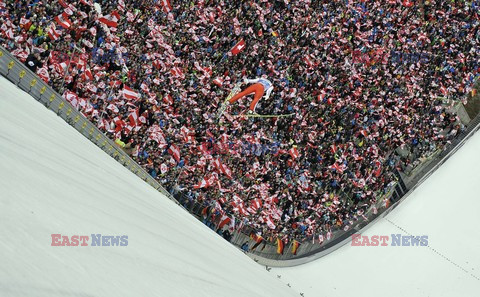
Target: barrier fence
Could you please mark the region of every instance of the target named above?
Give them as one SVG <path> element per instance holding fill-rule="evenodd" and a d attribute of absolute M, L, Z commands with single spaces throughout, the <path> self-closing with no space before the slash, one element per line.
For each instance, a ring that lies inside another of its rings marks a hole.
<path fill-rule="evenodd" d="M 327 254 L 333 251 L 349 241 L 353 233 L 358 233 L 374 221 L 382 217 L 395 207 L 415 188 L 420 184 L 455 152 L 462 146 L 464 142 L 480 128 L 480 118 L 478 114 L 467 126 L 467 128 L 442 151 L 429 161 L 429 163 L 416 173 L 412 181 L 406 186 L 400 173 L 395 171 L 397 182 L 389 187 L 384 195 L 375 205 L 378 212 L 374 213 L 372 206 L 364 215 L 367 219 L 361 218 L 345 230 L 344 227 L 332 227 L 331 232 L 331 238 L 320 244 L 311 240 L 302 242 L 295 256 L 290 252 L 294 241 L 290 241 L 285 247 L 283 255 L 277 253 L 275 244 L 267 241 L 249 254 L 260 263 L 272 266 L 290 266 L 302 264 Z M 66 100 L 20 62 L 0 45 L 0 74 L 54 112 L 105 152 L 157 190 L 201 220 L 203 216 L 201 212 L 206 207 L 182 194 L 172 195 L 164 188 L 127 154 Z M 250 247 L 255 243 L 249 236 L 252 229 L 247 226 L 233 233 L 230 242 L 240 248 L 246 241 Z M 382 206 L 387 198 L 391 204 L 388 208 Z"/>

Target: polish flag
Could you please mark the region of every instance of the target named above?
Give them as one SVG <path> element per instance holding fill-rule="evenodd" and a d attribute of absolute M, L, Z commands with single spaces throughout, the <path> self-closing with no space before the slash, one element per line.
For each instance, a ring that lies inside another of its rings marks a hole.
<path fill-rule="evenodd" d="M 214 163 L 214 165 L 218 171 L 226 175 L 231 179 L 232 177 L 232 172 L 228 167 L 221 163 L 219 159 L 215 159 L 213 163 Z"/>
<path fill-rule="evenodd" d="M 127 86 L 124 86 L 124 88 L 122 92 L 124 98 L 130 100 L 138 100 L 140 97 L 141 96 L 132 89 Z"/>
<path fill-rule="evenodd" d="M 172 105 L 174 102 L 172 96 L 169 94 L 167 94 L 167 95 L 163 97 L 163 101 L 167 104 Z"/>
<path fill-rule="evenodd" d="M 239 54 L 242 50 L 243 51 L 246 46 L 246 44 L 244 40 L 242 39 L 231 49 L 231 53 L 234 55 L 235 55 Z"/>
<path fill-rule="evenodd" d="M 97 93 L 98 89 L 97 86 L 91 83 L 89 83 L 86 85 L 86 89 L 91 92 L 93 93 Z"/>
<path fill-rule="evenodd" d="M 204 178 L 196 185 L 194 185 L 194 189 L 207 188 L 211 185 L 210 184 L 209 181 L 205 178 Z"/>
<path fill-rule="evenodd" d="M 440 88 L 440 92 L 443 93 L 441 94 L 445 96 L 448 95 L 448 91 L 447 88 L 446 88 L 442 85 Z"/>
<path fill-rule="evenodd" d="M 54 18 L 57 23 L 61 26 L 66 29 L 68 29 L 72 26 L 72 22 L 68 19 L 68 16 L 65 12 L 59 15 Z"/>
<path fill-rule="evenodd" d="M 251 206 L 255 211 L 262 207 L 262 200 L 260 199 L 255 199 L 251 201 Z"/>
<path fill-rule="evenodd" d="M 115 29 L 118 25 L 118 21 L 120 20 L 120 16 L 117 11 L 115 11 L 110 14 L 99 18 L 98 21 L 102 22 L 103 23 L 109 27 L 114 27 Z"/>
<path fill-rule="evenodd" d="M 57 40 L 59 39 L 61 35 L 61 31 L 59 31 L 57 30 L 55 25 L 52 24 L 52 25 L 48 31 L 48 35 L 51 40 Z"/>
<path fill-rule="evenodd" d="M 46 65 L 41 68 L 37 69 L 37 74 L 44 82 L 48 83 L 50 79 L 47 67 Z"/>
<path fill-rule="evenodd" d="M 173 77 L 178 78 L 179 78 L 183 79 L 184 77 L 182 70 L 179 67 L 175 67 L 171 69 L 170 72 L 171 73 Z"/>
<path fill-rule="evenodd" d="M 10 27 L 8 30 L 4 31 L 5 36 L 9 39 L 14 39 L 15 35 L 12 29 Z"/>
<path fill-rule="evenodd" d="M 415 4 L 413 2 L 408 0 L 404 0 L 403 3 L 404 6 L 407 7 L 411 7 Z"/>
<path fill-rule="evenodd" d="M 269 228 L 272 229 L 276 229 L 276 226 L 273 221 L 271 217 L 269 215 L 266 219 L 266 223 Z"/>
<path fill-rule="evenodd" d="M 119 111 L 118 107 L 117 106 L 113 104 L 109 104 L 107 107 L 107 109 L 113 112 L 114 113 L 118 113 Z"/>
<path fill-rule="evenodd" d="M 162 6 L 164 12 L 167 13 L 171 12 L 172 8 L 172 6 L 170 2 L 170 0 L 160 0 L 160 2 Z"/>
<path fill-rule="evenodd" d="M 11 52 L 14 56 L 18 58 L 20 61 L 25 62 L 28 57 L 28 55 L 27 51 L 23 50 L 22 48 L 18 48 L 18 49 Z"/>
<path fill-rule="evenodd" d="M 168 153 L 172 155 L 174 159 L 178 162 L 180 161 L 180 151 L 178 147 L 174 144 L 172 144 L 168 150 Z"/>
<path fill-rule="evenodd" d="M 293 148 L 288 151 L 288 152 L 293 159 L 295 159 L 299 157 L 300 155 L 298 151 L 297 147 L 293 147 Z"/>
<path fill-rule="evenodd" d="M 87 81 L 88 80 L 92 81 L 94 78 L 92 73 L 90 69 L 88 67 L 83 74 L 82 78 Z"/>
<path fill-rule="evenodd" d="M 31 27 L 32 23 L 30 20 L 23 17 L 20 19 L 20 23 L 21 27 L 22 27 L 26 30 L 27 30 Z"/>
<path fill-rule="evenodd" d="M 221 218 L 220 223 L 218 227 L 218 229 L 221 229 L 226 225 L 231 223 L 231 218 L 228 216 L 224 214 L 223 214 Z"/>
<path fill-rule="evenodd" d="M 64 97 L 73 107 L 78 108 L 78 97 L 75 93 L 70 91 L 66 91 L 63 95 L 63 99 Z"/>
<path fill-rule="evenodd" d="M 138 116 L 138 109 L 137 109 L 133 111 L 129 114 L 128 118 L 131 126 L 133 127 L 137 126 L 139 121 Z"/>
<path fill-rule="evenodd" d="M 222 87 L 223 85 L 224 79 L 220 77 L 217 77 L 217 78 L 213 80 L 213 83 L 219 87 Z"/>
<path fill-rule="evenodd" d="M 67 8 L 68 6 L 68 5 L 64 0 L 60 0 L 58 1 L 60 5 L 64 8 Z"/>
<path fill-rule="evenodd" d="M 64 11 L 67 15 L 72 16 L 74 14 L 73 10 L 69 7 L 68 7 L 64 9 Z"/>

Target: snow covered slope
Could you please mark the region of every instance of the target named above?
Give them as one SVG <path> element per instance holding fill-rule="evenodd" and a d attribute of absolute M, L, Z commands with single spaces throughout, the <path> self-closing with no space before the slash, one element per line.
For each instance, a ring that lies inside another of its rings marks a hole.
<path fill-rule="evenodd" d="M 299 296 L 295 292 L 173 203 L 164 197 L 100 150 L 53 113 L 0 76 L 0 296 L 49 296 L 83 296 L 87 297 L 130 296 L 209 296 L 249 296 Z M 88 241 L 89 246 L 51 246 L 52 240 L 51 234 L 90 236 L 94 234 L 117 236 L 128 235 L 128 246 L 91 246 L 92 238 Z"/>
<path fill-rule="evenodd" d="M 467 297 L 480 296 L 480 237 L 478 236 L 480 227 L 480 133 L 477 133 L 454 155 L 392 212 L 368 229 L 363 235 L 369 236 L 378 235 L 390 236 L 389 246 L 352 246 L 351 243 L 316 261 L 301 266 L 271 270 L 282 276 L 282 280 L 305 293 L 305 297 L 316 296 L 332 297 L 337 296 L 385 296 L 394 297 L 398 296 Z M 392 246 L 391 234 L 422 236 L 428 235 L 428 246 Z"/>

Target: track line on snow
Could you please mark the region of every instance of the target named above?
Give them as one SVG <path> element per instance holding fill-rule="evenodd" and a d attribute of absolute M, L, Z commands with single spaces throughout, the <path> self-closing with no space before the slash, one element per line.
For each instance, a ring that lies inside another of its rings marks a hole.
<path fill-rule="evenodd" d="M 427 244 L 427 247 L 433 252 L 444 259 L 460 269 L 474 278 L 479 281 L 480 281 L 480 278 L 469 271 L 441 253 L 439 252 L 434 248 Z M 412 234 L 403 228 L 399 226 L 398 225 L 387 218 L 384 218 L 384 219 L 397 228 L 407 234 L 411 236 L 413 236 Z"/>

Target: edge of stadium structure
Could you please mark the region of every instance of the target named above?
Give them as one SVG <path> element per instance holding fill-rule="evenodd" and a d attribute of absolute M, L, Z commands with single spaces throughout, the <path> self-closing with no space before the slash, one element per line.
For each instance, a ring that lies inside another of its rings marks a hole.
<path fill-rule="evenodd" d="M 384 197 L 378 201 L 375 207 L 371 207 L 365 215 L 367 219 L 362 218 L 350 226 L 332 228 L 331 237 L 321 244 L 314 244 L 309 241 L 301 242 L 296 255 L 287 252 L 278 255 L 276 245 L 264 240 L 260 251 L 245 252 L 258 263 L 274 267 L 286 267 L 304 264 L 324 256 L 334 251 L 350 241 L 352 234 L 362 232 L 387 214 L 405 199 L 468 140 L 480 127 L 480 108 L 467 108 L 459 103 L 454 107 L 456 112 L 462 108 L 461 121 L 466 125 L 466 129 L 441 151 L 438 151 L 410 170 L 407 174 L 396 172 L 397 183 L 391 186 Z M 190 201 L 186 196 L 179 193 L 173 195 L 167 191 L 140 166 L 133 161 L 124 151 L 119 148 L 60 95 L 27 68 L 0 45 L 0 74 L 54 112 L 100 148 L 146 182 L 202 221 L 202 205 L 197 202 Z M 230 242 L 241 249 L 244 243 L 252 244 L 256 242 L 250 236 L 255 230 L 248 226 L 234 232 Z M 288 252 L 292 248 L 293 240 L 284 249 Z M 478 102 L 480 97 L 478 95 L 469 99 Z M 477 114 L 471 121 L 472 113 Z"/>

